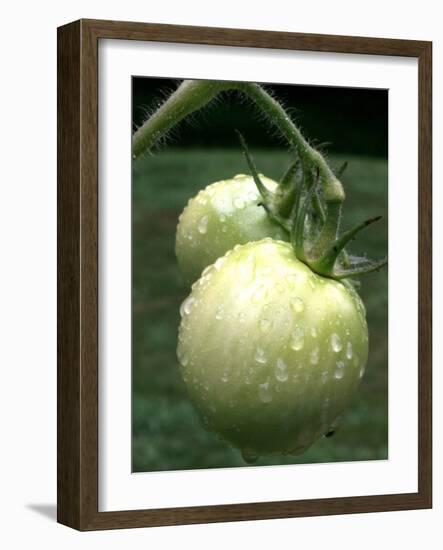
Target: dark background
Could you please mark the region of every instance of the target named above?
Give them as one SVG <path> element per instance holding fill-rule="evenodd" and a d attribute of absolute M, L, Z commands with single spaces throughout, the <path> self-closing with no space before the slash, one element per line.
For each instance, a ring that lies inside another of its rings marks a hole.
<path fill-rule="evenodd" d="M 318 143 L 329 142 L 328 149 L 329 153 L 354 154 L 387 157 L 388 145 L 388 90 L 321 87 L 322 86 L 264 85 L 268 90 L 276 92 L 278 97 L 304 134 L 311 142 Z M 194 115 L 191 120 L 181 124 L 173 139 L 180 147 L 213 146 L 233 147 L 234 127 L 246 135 L 249 146 L 272 148 L 281 147 L 281 142 L 271 133 L 264 130 L 265 126 L 256 109 L 250 103 L 240 102 L 237 93 L 224 93 L 221 101 L 217 101 L 206 110 Z M 133 115 L 134 129 L 143 123 L 149 113 L 172 91 L 176 89 L 179 82 L 167 79 L 133 78 Z M 363 131 L 354 132 L 353 128 L 358 128 Z"/>
<path fill-rule="evenodd" d="M 132 453 L 133 471 L 146 471 L 245 466 L 238 451 L 205 430 L 189 400 L 179 372 L 175 353 L 180 305 L 189 292 L 179 273 L 174 251 L 175 231 L 179 215 L 189 199 L 208 184 L 248 171 L 234 129 L 239 129 L 245 136 L 260 172 L 274 179 L 279 178 L 291 160 L 286 146 L 252 106 L 233 94 L 224 94 L 220 99 L 181 125 L 153 155 L 148 155 L 133 162 L 133 426 Z M 338 167 L 346 160 L 349 166 L 342 179 L 347 196 L 343 216 L 343 230 L 374 215 L 383 215 L 384 219 L 358 236 L 350 251 L 376 258 L 384 257 L 388 251 L 388 172 L 387 153 L 388 91 L 321 87 L 277 85 L 269 88 L 286 107 L 311 143 L 332 142 L 327 148 L 327 157 L 332 167 Z M 360 292 L 367 309 L 370 349 L 366 373 L 352 403 L 342 415 L 335 436 L 318 440 L 309 450 L 299 457 L 278 456 L 261 458 L 256 465 L 384 459 L 388 456 L 388 399 L 387 268 L 380 272 L 364 276 Z M 176 80 L 134 78 L 133 83 L 133 100 L 134 128 L 178 85 Z"/>

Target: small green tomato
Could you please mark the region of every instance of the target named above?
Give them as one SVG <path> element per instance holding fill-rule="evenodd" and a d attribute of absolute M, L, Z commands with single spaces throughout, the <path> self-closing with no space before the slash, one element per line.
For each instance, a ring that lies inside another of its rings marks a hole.
<path fill-rule="evenodd" d="M 296 258 L 290 243 L 265 239 L 236 247 L 205 270 L 182 305 L 178 349 L 180 368 L 191 398 L 206 426 L 241 451 L 246 461 L 253 462 L 260 455 L 280 453 L 301 454 L 324 434 L 350 401 L 364 372 L 368 353 L 368 333 L 363 303 L 351 286 L 317 275 Z"/>
<path fill-rule="evenodd" d="M 176 254 L 181 273 L 189 285 L 199 278 L 204 268 L 213 263 L 236 245 L 269 237 L 286 240 L 285 232 L 280 226 L 270 219 L 265 210 L 260 204 L 262 200 L 252 177 L 240 174 L 230 179 L 219 181 L 208 186 L 190 200 L 180 216 L 176 234 Z M 263 184 L 271 191 L 275 191 L 278 183 L 262 175 Z"/>

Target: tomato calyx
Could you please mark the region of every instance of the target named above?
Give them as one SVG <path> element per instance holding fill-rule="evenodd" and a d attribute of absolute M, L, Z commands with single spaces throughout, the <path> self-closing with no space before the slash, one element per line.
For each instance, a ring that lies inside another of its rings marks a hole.
<path fill-rule="evenodd" d="M 243 136 L 237 132 L 250 171 L 262 199 L 262 205 L 270 217 L 288 233 L 296 257 L 317 274 L 337 280 L 351 278 L 378 270 L 387 264 L 387 258 L 375 261 L 364 257 L 350 256 L 344 248 L 360 231 L 383 218 L 378 216 L 365 220 L 346 231 L 340 233 L 340 223 L 344 198 L 341 184 L 334 174 L 326 185 L 315 162 L 316 156 L 311 154 L 309 159 L 304 157 L 298 151 L 293 151 L 297 158 L 289 167 L 280 181 L 277 189 L 273 192 L 264 186 Z M 341 175 L 347 166 L 345 162 L 337 173 Z"/>

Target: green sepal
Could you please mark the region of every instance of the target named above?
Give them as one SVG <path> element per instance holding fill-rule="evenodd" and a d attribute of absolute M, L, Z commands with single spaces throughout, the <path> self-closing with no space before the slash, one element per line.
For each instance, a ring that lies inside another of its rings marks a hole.
<path fill-rule="evenodd" d="M 316 240 L 311 249 L 311 256 L 316 259 L 321 257 L 326 250 L 335 243 L 337 236 L 341 218 L 342 204 L 338 202 L 329 203 L 323 224 Z"/>
<path fill-rule="evenodd" d="M 358 232 L 381 219 L 381 215 L 376 217 L 369 219 L 357 225 L 345 232 L 339 237 L 324 251 L 322 255 L 311 264 L 312 266 L 317 272 L 328 276 L 332 274 L 339 255 L 351 239 L 353 239 Z M 352 269 L 352 261 L 349 266 L 349 269 Z"/>
<path fill-rule="evenodd" d="M 286 231 L 289 233 L 291 230 L 291 225 L 289 221 L 280 214 L 279 205 L 279 192 L 274 193 L 267 188 L 261 180 L 251 155 L 250 154 L 245 141 L 241 133 L 237 131 L 247 163 L 257 188 L 262 198 L 262 202 L 261 204 L 265 209 L 270 217 L 272 219 L 277 223 Z"/>
<path fill-rule="evenodd" d="M 274 193 L 269 190 L 263 183 L 260 178 L 254 162 L 250 154 L 245 141 L 241 133 L 237 131 L 243 150 L 246 160 L 257 188 L 261 195 L 265 205 L 268 211 L 273 211 L 271 206 L 274 201 Z"/>
<path fill-rule="evenodd" d="M 296 160 L 291 163 L 281 178 L 279 182 L 279 188 L 286 189 L 291 187 L 294 177 L 300 165 L 300 162 L 298 158 Z"/>
<path fill-rule="evenodd" d="M 343 279 L 350 278 L 377 271 L 386 266 L 388 262 L 387 258 L 377 261 L 373 261 L 366 258 L 361 258 L 357 260 L 351 261 L 351 267 L 343 269 L 339 267 L 339 268 L 333 270 L 331 277 L 338 280 Z"/>
<path fill-rule="evenodd" d="M 288 218 L 291 212 L 296 197 L 297 189 L 302 183 L 299 177 L 297 180 L 296 175 L 300 166 L 300 162 L 297 158 L 293 163 L 292 162 L 280 180 L 275 196 L 276 202 L 276 208 L 279 214 L 283 218 Z"/>

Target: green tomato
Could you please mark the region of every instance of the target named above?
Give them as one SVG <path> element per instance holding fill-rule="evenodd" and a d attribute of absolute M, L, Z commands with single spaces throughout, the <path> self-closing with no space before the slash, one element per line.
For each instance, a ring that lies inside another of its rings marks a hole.
<path fill-rule="evenodd" d="M 180 216 L 176 236 L 176 255 L 180 269 L 186 282 L 190 284 L 199 278 L 204 268 L 213 263 L 236 245 L 269 237 L 286 240 L 285 232 L 280 226 L 270 219 L 265 210 L 260 204 L 261 198 L 252 177 L 240 174 L 231 179 L 220 181 L 209 185 L 190 200 Z M 271 190 L 276 189 L 278 183 L 262 175 L 262 182 Z"/>
<path fill-rule="evenodd" d="M 368 334 L 363 303 L 351 286 L 317 275 L 296 258 L 289 243 L 265 239 L 236 247 L 205 270 L 182 305 L 177 352 L 181 371 L 191 399 L 208 428 L 242 451 L 244 459 L 252 463 L 259 455 L 281 453 L 300 454 L 324 434 L 350 401 L 364 372 L 368 353 Z"/>

